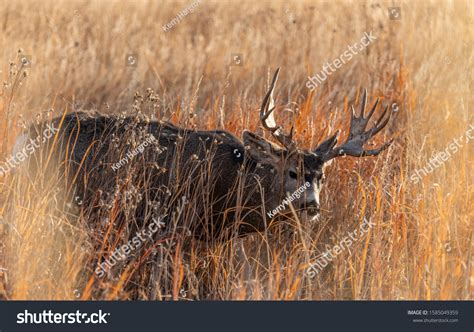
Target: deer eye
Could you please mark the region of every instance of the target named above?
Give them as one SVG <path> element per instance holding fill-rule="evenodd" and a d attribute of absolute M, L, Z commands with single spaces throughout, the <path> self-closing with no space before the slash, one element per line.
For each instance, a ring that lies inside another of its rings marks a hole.
<path fill-rule="evenodd" d="M 296 172 L 290 170 L 289 173 L 290 178 L 295 179 L 297 178 L 297 176 Z"/>

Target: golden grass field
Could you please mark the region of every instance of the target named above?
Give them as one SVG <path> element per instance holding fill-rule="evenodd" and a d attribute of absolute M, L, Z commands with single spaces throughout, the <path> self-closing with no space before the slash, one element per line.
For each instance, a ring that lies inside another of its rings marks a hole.
<path fill-rule="evenodd" d="M 322 214 L 318 223 L 310 224 L 295 217 L 268 231 L 204 248 L 196 242 L 160 248 L 160 269 L 149 269 L 148 252 L 125 265 L 113 278 L 97 280 L 92 265 L 98 254 L 94 236 L 87 227 L 88 215 L 79 212 L 80 223 L 72 223 L 58 212 L 63 203 L 61 194 L 48 188 L 49 174 L 41 181 L 24 178 L 20 184 L 10 172 L 0 178 L 0 298 L 9 300 L 118 299 L 331 300 L 462 300 L 474 298 L 474 274 L 472 270 L 474 205 L 473 144 L 465 141 L 459 151 L 415 185 L 409 177 L 474 124 L 472 84 L 473 50 L 473 10 L 472 1 L 400 1 L 401 20 L 390 20 L 388 8 L 393 2 L 335 1 L 203 1 L 167 33 L 161 29 L 192 1 L 0 1 L 0 6 L 0 75 L 4 81 L 0 102 L 0 162 L 7 158 L 24 126 L 79 109 L 96 109 L 104 113 L 141 112 L 155 119 L 169 119 L 176 124 L 203 129 L 223 128 L 240 137 L 243 129 L 259 130 L 258 111 L 273 70 L 281 68 L 275 100 L 283 111 L 277 117 L 289 127 L 294 120 L 298 143 L 309 149 L 328 136 L 329 126 L 347 133 L 350 104 L 358 104 L 361 88 L 367 87 L 371 103 L 379 96 L 384 104 L 396 103 L 398 111 L 382 135 L 395 138 L 394 144 L 377 158 L 340 158 L 329 167 L 322 197 Z M 359 225 L 365 216 L 376 224 L 365 237 L 337 256 L 321 273 L 311 279 L 304 271 L 315 258 Z M 324 63 L 338 57 L 350 43 L 358 42 L 367 30 L 378 38 L 311 93 L 305 85 L 308 77 L 320 72 Z M 136 66 L 126 65 L 127 54 L 137 55 Z M 233 64 L 231 54 L 242 54 L 242 65 Z M 147 97 L 137 107 L 139 95 Z M 151 298 L 148 294 L 150 288 L 157 290 Z M 25 55 L 31 62 L 20 62 Z"/>

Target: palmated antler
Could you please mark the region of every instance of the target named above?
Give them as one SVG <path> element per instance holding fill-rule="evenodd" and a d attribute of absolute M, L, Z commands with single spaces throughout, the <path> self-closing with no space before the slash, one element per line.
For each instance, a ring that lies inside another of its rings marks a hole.
<path fill-rule="evenodd" d="M 314 152 L 318 155 L 322 157 L 325 162 L 337 157 L 346 155 L 358 157 L 371 156 L 375 156 L 387 148 L 393 141 L 393 139 L 383 145 L 379 148 L 371 150 L 364 150 L 363 145 L 384 128 L 390 120 L 392 112 L 388 112 L 389 107 L 387 106 L 372 128 L 366 131 L 365 130 L 370 119 L 376 110 L 380 98 L 377 99 L 368 115 L 365 117 L 365 111 L 367 99 L 367 90 L 365 89 L 361 106 L 360 116 L 357 116 L 353 106 L 351 106 L 352 111 L 350 129 L 349 135 L 346 141 L 342 145 L 335 147 L 337 143 L 337 138 L 340 132 L 339 130 L 331 137 L 326 140 L 316 148 Z"/>
<path fill-rule="evenodd" d="M 275 109 L 273 95 L 274 90 L 278 77 L 280 68 L 278 68 L 275 73 L 270 86 L 269 90 L 265 96 L 260 110 L 260 118 L 263 127 L 267 130 L 288 150 L 296 148 L 295 142 L 293 140 L 293 126 L 291 129 L 289 134 L 285 134 L 282 129 L 281 126 L 277 126 L 274 117 L 273 112 Z"/>

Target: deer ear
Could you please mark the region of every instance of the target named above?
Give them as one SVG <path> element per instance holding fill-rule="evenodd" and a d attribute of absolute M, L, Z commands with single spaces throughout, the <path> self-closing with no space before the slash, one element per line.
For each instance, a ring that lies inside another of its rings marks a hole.
<path fill-rule="evenodd" d="M 335 134 L 327 139 L 317 147 L 314 151 L 315 154 L 321 157 L 322 157 L 326 154 L 333 149 L 333 147 L 337 144 L 338 134 L 339 136 L 339 132 L 338 130 Z"/>
<path fill-rule="evenodd" d="M 245 148 L 246 153 L 253 159 L 259 162 L 266 163 L 270 163 L 275 164 L 281 159 L 283 150 L 273 143 L 258 135 L 244 129 L 243 134 L 243 140 Z"/>

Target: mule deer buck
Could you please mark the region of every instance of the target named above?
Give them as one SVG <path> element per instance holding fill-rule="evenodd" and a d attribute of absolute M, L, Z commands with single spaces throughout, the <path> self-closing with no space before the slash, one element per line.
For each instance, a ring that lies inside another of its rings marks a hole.
<path fill-rule="evenodd" d="M 291 202 L 295 211 L 303 211 L 312 218 L 318 215 L 320 208 L 319 194 L 324 181 L 323 166 L 333 159 L 342 156 L 376 156 L 390 145 L 392 140 L 373 150 L 364 150 L 364 144 L 382 130 L 390 120 L 391 114 L 387 106 L 372 128 L 365 130 L 377 107 L 378 99 L 366 115 L 367 91 L 363 94 L 359 115 L 352 106 L 350 130 L 345 143 L 337 146 L 339 131 L 314 149 L 308 150 L 298 148 L 293 138 L 293 129 L 287 134 L 275 122 L 273 114 L 275 107 L 273 96 L 279 73 L 277 68 L 261 106 L 260 113 L 261 124 L 279 144 L 274 143 L 245 129 L 242 141 L 228 132 L 219 130 L 203 131 L 181 128 L 165 122 L 138 120 L 132 117 L 117 117 L 77 112 L 53 119 L 54 126 L 60 128 L 57 141 L 54 146 L 64 174 L 68 174 L 66 182 L 74 188 L 74 197 L 80 197 L 83 207 L 93 213 L 94 207 L 102 205 L 112 207 L 117 201 L 117 193 L 121 195 L 122 207 L 133 207 L 135 213 L 132 217 L 118 210 L 116 219 L 131 220 L 139 227 L 148 224 L 157 215 L 187 220 L 186 224 L 174 225 L 191 231 L 198 238 L 209 238 L 237 236 L 264 230 L 273 217 L 272 211 L 289 195 L 295 192 L 305 183 L 309 183 L 300 197 Z M 152 135 L 151 146 L 131 157 L 124 154 L 125 149 L 130 150 Z M 104 192 L 115 193 L 108 201 Z"/>

